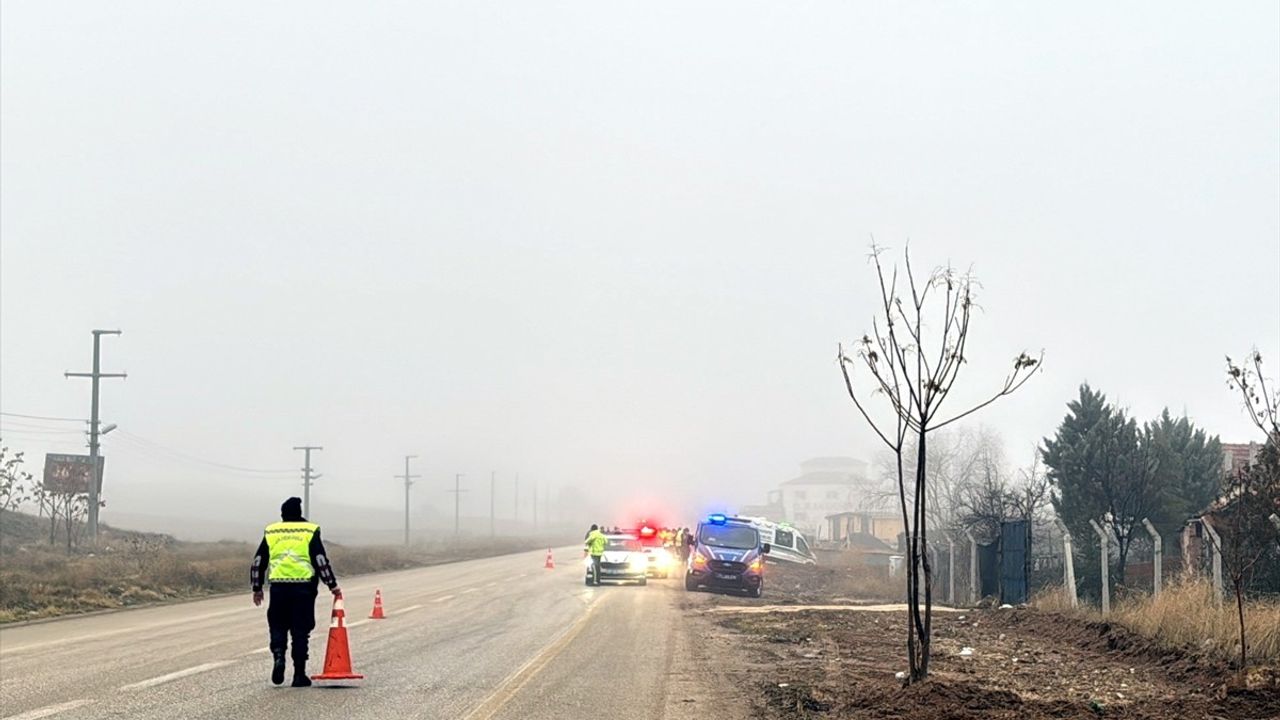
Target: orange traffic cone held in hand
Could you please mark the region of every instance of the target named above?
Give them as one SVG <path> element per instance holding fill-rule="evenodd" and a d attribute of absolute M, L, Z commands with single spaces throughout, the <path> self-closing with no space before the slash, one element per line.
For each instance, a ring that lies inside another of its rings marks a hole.
<path fill-rule="evenodd" d="M 311 676 L 313 680 L 338 680 L 363 679 L 363 675 L 354 673 L 349 650 L 344 604 L 341 596 L 335 596 L 323 670 L 321 674 Z"/>
<path fill-rule="evenodd" d="M 370 619 L 385 619 L 382 597 L 379 588 L 375 592 L 374 604 Z"/>
<path fill-rule="evenodd" d="M 555 565 L 552 553 L 552 550 L 548 547 L 545 563 L 544 565 L 545 569 L 554 569 Z"/>

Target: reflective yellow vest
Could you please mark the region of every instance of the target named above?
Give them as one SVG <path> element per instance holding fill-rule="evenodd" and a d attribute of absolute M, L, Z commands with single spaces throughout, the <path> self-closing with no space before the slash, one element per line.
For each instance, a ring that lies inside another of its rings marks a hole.
<path fill-rule="evenodd" d="M 595 556 L 599 556 L 603 554 L 607 543 L 607 538 L 598 530 L 590 532 L 585 543 L 590 555 Z"/>
<path fill-rule="evenodd" d="M 296 521 L 272 523 L 264 530 L 269 552 L 268 573 L 267 579 L 271 582 L 298 582 L 311 580 L 315 573 L 310 557 L 310 542 L 319 528 L 318 524 Z"/>

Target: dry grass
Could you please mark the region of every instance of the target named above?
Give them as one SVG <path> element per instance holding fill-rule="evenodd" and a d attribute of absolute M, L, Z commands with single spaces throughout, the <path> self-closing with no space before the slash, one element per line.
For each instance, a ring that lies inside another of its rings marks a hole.
<path fill-rule="evenodd" d="M 1216 602 L 1210 584 L 1196 581 L 1172 584 L 1164 588 L 1158 599 L 1147 596 L 1135 596 L 1117 600 L 1113 605 L 1110 619 L 1116 623 L 1173 648 L 1194 648 L 1236 662 L 1239 655 L 1239 631 L 1237 611 L 1233 595 Z M 1247 655 L 1252 663 L 1280 664 L 1280 602 L 1273 600 L 1251 600 L 1245 604 Z M 1033 603 L 1038 609 L 1093 618 L 1098 618 L 1098 608 L 1082 604 L 1078 609 L 1071 609 L 1061 588 L 1051 588 L 1035 596 Z"/>
<path fill-rule="evenodd" d="M 248 592 L 249 564 L 256 545 L 229 542 L 189 544 L 170 542 L 166 544 L 141 543 L 108 553 L 69 555 L 46 546 L 24 547 L 6 552 L 0 560 L 0 623 L 192 598 L 238 591 Z M 510 538 L 412 547 L 349 547 L 330 543 L 326 546 L 340 580 L 351 575 L 424 566 L 545 547 L 547 541 Z"/>

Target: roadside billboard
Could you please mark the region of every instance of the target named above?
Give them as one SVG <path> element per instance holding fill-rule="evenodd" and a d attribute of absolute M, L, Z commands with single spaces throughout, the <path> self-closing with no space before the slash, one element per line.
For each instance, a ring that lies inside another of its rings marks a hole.
<path fill-rule="evenodd" d="M 47 453 L 45 459 L 43 482 L 47 491 L 62 494 L 89 494 L 90 485 L 92 461 L 91 456 Z M 101 494 L 103 470 L 105 458 L 99 456 L 97 468 L 97 490 Z"/>

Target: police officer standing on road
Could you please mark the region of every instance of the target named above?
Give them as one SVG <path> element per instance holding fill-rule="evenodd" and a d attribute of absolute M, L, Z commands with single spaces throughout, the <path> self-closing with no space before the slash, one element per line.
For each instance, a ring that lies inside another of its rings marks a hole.
<path fill-rule="evenodd" d="M 309 634 L 315 627 L 315 602 L 318 592 L 318 581 L 322 579 L 336 599 L 342 596 L 321 540 L 319 526 L 302 517 L 302 499 L 292 496 L 281 505 L 281 521 L 267 526 L 251 566 L 251 582 L 254 606 L 261 606 L 264 580 L 270 584 L 270 598 L 267 614 L 270 636 L 270 648 L 273 656 L 272 683 L 279 685 L 284 682 L 286 648 L 292 634 L 293 687 L 306 687 L 312 684 L 306 672 Z"/>
<path fill-rule="evenodd" d="M 607 538 L 600 530 L 598 525 L 593 523 L 584 544 L 584 555 L 590 555 L 593 571 L 593 584 L 599 586 L 601 582 L 601 566 L 602 558 L 607 542 Z"/>

